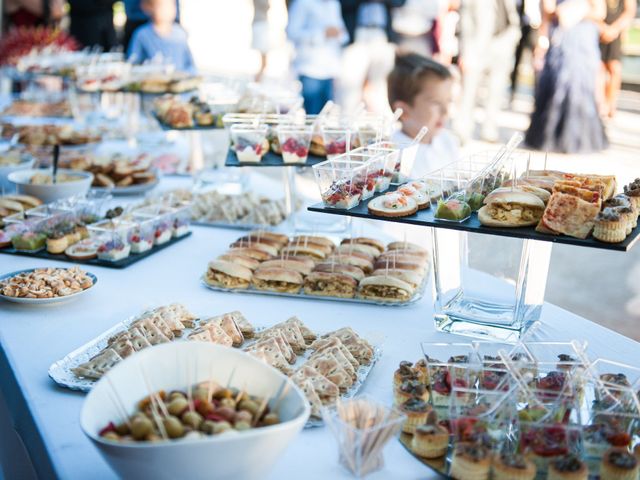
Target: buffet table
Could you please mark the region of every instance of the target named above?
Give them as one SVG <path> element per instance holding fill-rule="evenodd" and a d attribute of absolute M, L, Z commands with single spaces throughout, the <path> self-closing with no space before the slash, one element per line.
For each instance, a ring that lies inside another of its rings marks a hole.
<path fill-rule="evenodd" d="M 456 337 L 436 332 L 433 325 L 431 298 L 430 294 L 415 304 L 404 307 L 386 307 L 297 299 L 279 299 L 255 295 L 214 292 L 202 287 L 200 278 L 209 260 L 221 253 L 239 234 L 238 230 L 194 227 L 191 237 L 123 271 L 96 267 L 86 268 L 99 278 L 95 289 L 75 301 L 49 307 L 31 307 L 0 302 L 0 383 L 3 389 L 0 404 L 0 444 L 7 478 L 29 478 L 30 461 L 38 478 L 92 479 L 115 478 L 114 474 L 79 428 L 79 415 L 85 395 L 57 387 L 46 375 L 51 364 L 117 323 L 147 308 L 179 301 L 197 314 L 213 315 L 239 309 L 256 326 L 268 326 L 296 315 L 313 329 L 320 332 L 350 325 L 367 338 L 383 347 L 383 355 L 367 379 L 363 391 L 391 405 L 392 399 L 392 374 L 401 360 L 417 360 L 421 355 L 419 342 L 424 341 L 453 341 Z M 634 364 L 640 364 L 640 349 L 638 343 L 547 303 L 542 312 L 543 325 L 534 333 L 534 338 L 544 340 L 588 339 L 591 356 L 604 356 Z M 337 463 L 337 449 L 329 428 L 305 429 L 277 463 L 268 478 L 350 478 Z M 391 441 L 385 453 L 385 468 L 368 478 L 416 479 L 438 477 L 405 451 L 399 442 Z M 3 273 L 38 266 L 69 266 L 49 261 L 4 255 L 0 259 Z M 9 435 L 12 427 L 18 435 Z M 376 231 L 375 235 L 382 238 L 382 232 Z M 364 233 L 375 233 L 368 229 Z"/>

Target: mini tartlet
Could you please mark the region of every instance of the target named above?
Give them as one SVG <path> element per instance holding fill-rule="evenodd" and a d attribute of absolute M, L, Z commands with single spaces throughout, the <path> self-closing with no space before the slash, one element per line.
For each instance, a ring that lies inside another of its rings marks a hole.
<path fill-rule="evenodd" d="M 414 198 L 395 192 L 391 192 L 372 199 L 368 204 L 368 211 L 374 215 L 385 217 L 399 217 L 408 216 L 416 213 L 419 208 L 418 202 Z"/>
<path fill-rule="evenodd" d="M 488 480 L 491 466 L 491 458 L 489 450 L 485 446 L 462 442 L 456 446 L 452 459 L 449 475 L 456 480 Z"/>

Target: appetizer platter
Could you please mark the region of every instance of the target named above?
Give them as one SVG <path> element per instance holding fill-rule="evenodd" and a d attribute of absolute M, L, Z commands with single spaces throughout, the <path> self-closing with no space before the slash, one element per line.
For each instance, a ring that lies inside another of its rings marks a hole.
<path fill-rule="evenodd" d="M 338 246 L 329 238 L 314 236 L 299 236 L 289 239 L 286 235 L 269 232 L 250 232 L 231 244 L 229 250 L 211 262 L 202 278 L 203 285 L 210 289 L 234 293 L 250 293 L 283 296 L 294 298 L 321 299 L 382 305 L 409 305 L 420 299 L 426 286 L 429 267 L 428 253 L 420 246 L 404 242 L 392 242 L 386 247 L 377 240 L 363 237 L 343 239 Z"/>
<path fill-rule="evenodd" d="M 152 203 L 147 205 L 134 206 L 126 212 L 120 206 L 102 213 L 103 200 L 81 199 L 73 201 L 60 201 L 19 212 L 4 218 L 5 229 L 0 231 L 0 253 L 19 255 L 116 268 L 124 268 L 180 241 L 191 235 L 189 206 L 178 202 L 171 204 Z"/>
<path fill-rule="evenodd" d="M 0 112 L 0 116 L 15 117 L 23 116 L 30 117 L 72 117 L 71 107 L 68 101 L 64 100 L 55 102 L 46 102 L 22 99 L 16 99 L 6 108 Z"/>
<path fill-rule="evenodd" d="M 223 117 L 234 105 L 224 105 L 210 104 L 200 99 L 196 96 L 192 96 L 188 101 L 185 101 L 178 96 L 172 95 L 166 95 L 156 99 L 153 103 L 153 115 L 164 130 L 207 130 L 224 128 Z"/>
<path fill-rule="evenodd" d="M 307 426 L 321 426 L 321 410 L 323 406 L 335 404 L 339 398 L 349 398 L 357 393 L 381 355 L 380 347 L 371 345 L 351 329 L 347 327 L 322 335 L 315 334 L 298 318 L 294 317 L 268 328 L 256 328 L 238 311 L 228 313 L 209 318 L 196 316 L 180 304 L 172 304 L 145 312 L 113 327 L 50 366 L 49 375 L 58 385 L 74 390 L 89 391 L 98 379 L 124 359 L 150 346 L 175 341 L 192 341 L 209 342 L 229 347 L 240 348 L 272 366 L 291 378 L 303 391 L 312 405 L 311 419 Z"/>
<path fill-rule="evenodd" d="M 423 344 L 425 358 L 415 363 L 401 362 L 393 377 L 394 403 L 406 417 L 399 440 L 407 450 L 425 465 L 447 478 L 490 478 L 514 479 L 559 478 L 598 479 L 636 478 L 640 469 L 637 457 L 640 438 L 638 390 L 639 368 L 607 360 L 589 358 L 585 343 L 573 342 L 523 342 L 515 346 L 482 342 L 474 344 Z"/>
<path fill-rule="evenodd" d="M 79 296 L 92 288 L 97 282 L 96 276 L 77 267 L 67 268 L 35 268 L 10 273 L 0 276 L 0 298 L 10 302 L 37 305 L 51 304 L 65 302 Z"/>
<path fill-rule="evenodd" d="M 65 146 L 74 145 L 81 145 L 98 142 L 102 138 L 99 134 L 75 129 L 72 125 L 56 125 L 52 124 L 38 125 L 29 125 L 17 126 L 5 123 L 0 126 L 1 130 L 1 134 L 3 138 L 11 138 L 16 134 L 18 143 L 30 146 L 46 146 L 61 145 Z"/>
<path fill-rule="evenodd" d="M 481 208 L 478 214 L 469 210 L 462 221 L 451 221 L 436 217 L 438 209 L 438 198 L 432 199 L 426 208 L 419 210 L 416 201 L 404 201 L 405 195 L 395 193 L 400 187 L 392 187 L 389 193 L 375 196 L 368 204 L 361 203 L 350 209 L 332 207 L 322 203 L 309 206 L 309 211 L 371 219 L 378 219 L 393 222 L 417 225 L 516 238 L 535 240 L 618 251 L 628 251 L 637 241 L 640 234 L 640 226 L 631 227 L 627 235 L 627 221 L 621 228 L 624 234 L 615 239 L 623 239 L 615 243 L 601 241 L 591 235 L 581 238 L 549 232 L 535 226 L 542 219 L 550 215 L 549 204 L 545 205 L 543 201 L 529 192 L 509 188 L 485 197 L 488 204 Z M 535 210 L 538 220 L 529 226 L 520 226 L 516 223 L 486 219 L 488 212 L 495 208 L 498 203 L 508 206 L 509 210 L 517 208 Z M 598 228 L 610 228 L 603 225 L 611 223 L 618 226 L 621 217 L 606 206 L 619 202 L 629 205 L 631 200 L 625 200 L 617 195 L 602 202 L 603 210 L 589 206 L 589 211 L 592 218 L 586 222 L 587 236 L 593 230 L 596 223 L 604 226 Z M 380 202 L 389 200 L 388 206 L 381 212 L 376 209 Z M 458 208 L 459 204 L 452 200 L 448 205 Z M 557 202 L 565 202 L 565 194 Z M 567 211 L 566 203 L 564 207 L 557 207 Z M 558 205 L 555 199 L 551 206 Z M 640 192 L 636 185 L 635 191 Z M 611 211 L 611 217 L 606 216 Z"/>

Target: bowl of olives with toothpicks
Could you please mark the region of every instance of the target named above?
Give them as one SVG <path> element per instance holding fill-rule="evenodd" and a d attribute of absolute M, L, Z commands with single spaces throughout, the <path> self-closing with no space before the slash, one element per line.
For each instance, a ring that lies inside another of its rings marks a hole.
<path fill-rule="evenodd" d="M 310 407 L 303 393 L 285 376 L 259 359 L 242 351 L 209 343 L 191 341 L 162 344 L 143 350 L 118 363 L 96 384 L 85 400 L 81 414 L 81 427 L 119 477 L 164 479 L 187 478 L 246 479 L 263 478 L 278 457 L 304 426 L 310 414 Z"/>

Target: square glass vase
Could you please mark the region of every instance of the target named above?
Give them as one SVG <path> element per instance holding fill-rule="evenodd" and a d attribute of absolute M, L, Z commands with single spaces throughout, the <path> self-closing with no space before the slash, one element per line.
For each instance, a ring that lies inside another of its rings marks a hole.
<path fill-rule="evenodd" d="M 432 241 L 434 318 L 436 329 L 444 332 L 511 343 L 519 340 L 533 323 L 539 320 L 543 304 L 552 247 L 552 243 L 524 239 L 484 235 L 449 229 L 431 228 Z"/>

